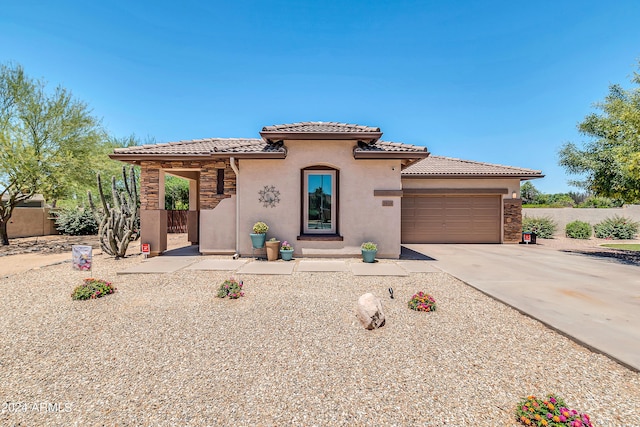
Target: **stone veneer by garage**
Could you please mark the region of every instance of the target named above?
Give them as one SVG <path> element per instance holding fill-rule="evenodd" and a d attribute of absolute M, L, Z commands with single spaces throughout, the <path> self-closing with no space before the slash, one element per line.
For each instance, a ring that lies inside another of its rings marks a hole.
<path fill-rule="evenodd" d="M 503 203 L 504 221 L 504 229 L 503 233 L 504 237 L 504 243 L 517 243 L 521 241 L 522 231 L 522 199 L 504 199 Z"/>

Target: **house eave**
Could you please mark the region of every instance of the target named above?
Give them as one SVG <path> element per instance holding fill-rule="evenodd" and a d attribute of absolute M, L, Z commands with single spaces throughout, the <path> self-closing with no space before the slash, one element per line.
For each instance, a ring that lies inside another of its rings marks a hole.
<path fill-rule="evenodd" d="M 113 153 L 108 155 L 111 159 L 133 164 L 137 164 L 142 161 L 196 161 L 209 160 L 234 157 L 234 158 L 257 159 L 286 159 L 287 152 L 248 153 L 217 152 L 214 154 L 190 154 L 186 155 L 174 154 L 170 155 L 164 154 L 137 154 Z"/>
<path fill-rule="evenodd" d="M 353 155 L 355 159 L 402 159 L 409 160 L 413 162 L 423 159 L 429 156 L 430 153 L 426 151 L 424 152 L 395 152 L 373 151 L 359 151 L 355 150 Z"/>
<path fill-rule="evenodd" d="M 542 178 L 546 175 L 528 175 L 524 174 L 520 175 L 498 174 L 414 174 L 402 174 L 401 178 L 406 179 L 450 179 L 473 178 L 496 179 L 503 179 L 508 178 L 525 180 Z"/>

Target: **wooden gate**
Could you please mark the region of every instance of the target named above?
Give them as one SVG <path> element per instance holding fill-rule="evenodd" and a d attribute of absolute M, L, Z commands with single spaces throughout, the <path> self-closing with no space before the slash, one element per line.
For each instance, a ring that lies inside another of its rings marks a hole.
<path fill-rule="evenodd" d="M 167 233 L 187 233 L 187 218 L 188 210 L 167 210 Z"/>

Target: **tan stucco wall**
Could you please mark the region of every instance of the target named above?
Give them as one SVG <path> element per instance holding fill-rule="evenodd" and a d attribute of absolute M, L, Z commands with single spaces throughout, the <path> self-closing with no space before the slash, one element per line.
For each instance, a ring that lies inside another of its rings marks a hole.
<path fill-rule="evenodd" d="M 205 254 L 222 254 L 235 253 L 236 231 L 235 225 L 236 207 L 236 196 L 234 195 L 229 198 L 221 200 L 219 204 L 213 209 L 202 209 L 200 212 L 200 231 L 199 252 Z"/>
<path fill-rule="evenodd" d="M 167 249 L 167 211 L 163 209 L 161 210 L 141 210 L 140 212 L 141 230 L 140 243 L 146 243 L 150 244 L 150 255 L 153 256 L 159 255 Z"/>
<path fill-rule="evenodd" d="M 353 141 L 285 141 L 288 151 L 287 159 L 267 160 L 242 159 L 239 164 L 240 172 L 237 183 L 240 215 L 239 244 L 241 253 L 249 256 L 252 252 L 249 234 L 254 223 L 258 221 L 265 221 L 270 227 L 267 238 L 275 237 L 282 241 L 287 240 L 294 245 L 295 255 L 358 255 L 361 242 L 372 241 L 378 243 L 378 257 L 398 258 L 400 253 L 400 197 L 374 197 L 374 190 L 401 190 L 400 160 L 354 160 L 353 155 Z M 339 234 L 343 236 L 343 241 L 316 241 L 296 240 L 300 233 L 301 201 L 301 168 L 321 165 L 339 169 Z M 280 201 L 276 207 L 265 207 L 258 201 L 260 189 L 273 185 L 280 193 Z M 393 207 L 382 206 L 382 200 L 393 200 Z"/>
<path fill-rule="evenodd" d="M 620 208 L 523 208 L 523 216 L 533 218 L 550 217 L 557 225 L 555 235 L 560 236 L 565 235 L 566 229 L 566 225 L 570 222 L 577 220 L 587 222 L 594 225 L 607 218 L 615 216 L 620 216 L 629 218 L 640 223 L 640 205 L 626 205 Z"/>
<path fill-rule="evenodd" d="M 517 193 L 517 198 L 519 198 L 520 188 L 520 181 L 518 178 L 514 179 L 504 179 L 500 178 L 492 179 L 484 179 L 480 178 L 470 179 L 430 179 L 402 178 L 402 184 L 403 188 L 475 188 L 482 189 L 501 188 L 506 188 L 508 192 L 503 196 L 506 198 L 511 198 L 514 191 Z"/>
<path fill-rule="evenodd" d="M 25 207 L 16 207 L 13 211 L 7 227 L 8 238 L 12 238 L 27 237 L 49 235 L 58 233 L 55 227 L 55 221 L 50 219 L 49 208 Z"/>

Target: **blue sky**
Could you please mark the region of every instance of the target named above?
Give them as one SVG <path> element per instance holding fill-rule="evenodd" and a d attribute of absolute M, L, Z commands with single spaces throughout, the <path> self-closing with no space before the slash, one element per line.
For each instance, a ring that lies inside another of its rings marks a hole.
<path fill-rule="evenodd" d="M 302 121 L 339 121 L 380 127 L 386 140 L 427 146 L 432 154 L 540 169 L 547 175 L 533 184 L 548 193 L 576 190 L 566 183 L 569 178 L 557 164 L 557 151 L 565 141 L 584 142 L 575 127 L 606 94 L 610 83 L 627 85 L 640 57 L 640 1 L 552 1 L 530 2 L 498 1 L 214 1 L 206 2 L 120 1 L 25 1 L 4 3 L 0 12 L 0 63 L 16 62 L 24 66 L 28 74 L 65 87 L 87 103 L 115 136 L 153 137 L 159 142 L 208 137 L 257 137 L 261 126 Z"/>

